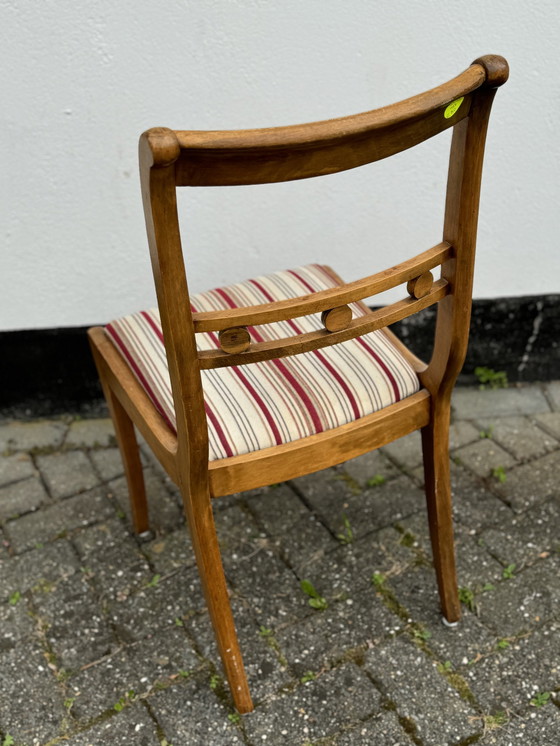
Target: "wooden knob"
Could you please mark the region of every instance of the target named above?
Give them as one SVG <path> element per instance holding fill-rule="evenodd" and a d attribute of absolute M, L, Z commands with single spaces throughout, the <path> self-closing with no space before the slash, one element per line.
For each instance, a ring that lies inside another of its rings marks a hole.
<path fill-rule="evenodd" d="M 338 307 L 321 312 L 321 322 L 329 332 L 339 331 L 347 328 L 352 320 L 352 311 L 349 306 L 345 305 Z"/>
<path fill-rule="evenodd" d="M 417 277 L 407 282 L 407 291 L 413 298 L 419 299 L 426 296 L 430 292 L 433 282 L 433 277 L 432 272 L 428 271 Z"/>
<path fill-rule="evenodd" d="M 226 352 L 230 354 L 234 354 L 244 352 L 249 349 L 251 342 L 250 335 L 246 327 L 235 327 L 219 331 L 219 340 L 221 348 Z"/>

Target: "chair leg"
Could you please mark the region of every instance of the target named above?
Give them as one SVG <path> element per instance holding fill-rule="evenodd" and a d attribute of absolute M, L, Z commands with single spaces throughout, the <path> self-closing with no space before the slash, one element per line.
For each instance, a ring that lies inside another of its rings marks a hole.
<path fill-rule="evenodd" d="M 436 402 L 433 407 L 432 422 L 422 429 L 422 440 L 427 507 L 433 557 L 443 614 L 446 621 L 450 623 L 458 621 L 460 617 L 460 604 L 458 594 L 455 560 L 449 461 L 449 434 L 450 406 Z"/>
<path fill-rule="evenodd" d="M 202 585 L 209 613 L 215 633 L 219 651 L 236 708 L 241 713 L 251 712 L 253 708 L 233 617 L 215 526 L 210 496 L 206 485 L 201 488 L 195 486 L 190 490 L 182 488 L 184 505 Z"/>
<path fill-rule="evenodd" d="M 112 419 L 116 437 L 123 463 L 130 499 L 134 532 L 141 534 L 149 530 L 148 506 L 143 472 L 138 445 L 133 423 L 121 403 L 106 383 L 102 379 L 102 385 Z"/>

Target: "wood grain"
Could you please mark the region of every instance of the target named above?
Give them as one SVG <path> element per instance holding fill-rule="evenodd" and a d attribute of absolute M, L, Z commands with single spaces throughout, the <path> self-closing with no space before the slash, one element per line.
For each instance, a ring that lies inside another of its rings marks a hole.
<path fill-rule="evenodd" d="M 219 331 L 219 341 L 221 349 L 230 354 L 234 354 L 244 352 L 248 350 L 251 344 L 251 339 L 248 330 L 244 327 L 234 327 Z"/>
<path fill-rule="evenodd" d="M 346 329 L 352 320 L 352 311 L 349 306 L 344 305 L 321 312 L 321 322 L 327 331 L 331 332 L 340 331 Z"/>

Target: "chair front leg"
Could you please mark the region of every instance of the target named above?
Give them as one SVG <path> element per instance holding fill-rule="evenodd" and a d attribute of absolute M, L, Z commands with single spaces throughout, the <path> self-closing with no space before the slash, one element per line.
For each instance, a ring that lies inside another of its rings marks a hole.
<path fill-rule="evenodd" d="M 449 456 L 449 436 L 450 404 L 435 400 L 432 406 L 432 416 L 430 424 L 422 429 L 422 441 L 426 495 L 429 525 L 433 557 L 443 615 L 448 624 L 459 620 L 460 612 L 455 561 Z"/>

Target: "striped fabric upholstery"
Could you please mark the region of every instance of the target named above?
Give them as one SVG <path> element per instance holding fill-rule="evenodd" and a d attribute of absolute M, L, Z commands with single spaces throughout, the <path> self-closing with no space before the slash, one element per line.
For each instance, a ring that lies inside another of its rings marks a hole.
<path fill-rule="evenodd" d="M 319 433 L 360 418 L 396 402 L 418 391 L 418 379 L 410 365 L 382 332 L 376 331 L 344 343 L 294 356 L 246 365 L 201 371 L 209 436 L 210 461 L 251 452 Z M 106 328 L 106 332 L 127 361 L 150 398 L 171 428 L 175 431 L 175 414 L 158 309 L 154 308 L 113 321 Z M 220 310 L 291 298 L 337 286 L 338 282 L 327 266 L 308 265 L 202 293 L 191 297 L 192 311 Z M 320 314 L 250 328 L 251 337 L 256 343 L 321 329 Z M 217 333 L 197 334 L 197 343 L 200 350 L 219 348 Z M 359 304 L 351 304 L 355 318 L 366 313 Z"/>

